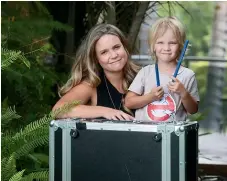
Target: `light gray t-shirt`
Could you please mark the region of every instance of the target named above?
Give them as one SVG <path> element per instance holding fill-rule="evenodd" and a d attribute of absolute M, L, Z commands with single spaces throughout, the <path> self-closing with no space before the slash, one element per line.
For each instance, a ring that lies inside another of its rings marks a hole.
<path fill-rule="evenodd" d="M 170 80 L 170 76 L 166 74 L 160 72 L 159 75 L 160 81 L 160 85 L 163 87 L 165 95 L 162 101 L 166 102 L 162 104 L 166 104 L 170 107 L 156 105 L 160 103 L 153 103 L 141 108 L 136 110 L 135 115 L 136 120 L 146 120 L 163 121 L 164 118 L 166 122 L 170 119 L 171 111 L 170 111 L 174 105 L 176 111 L 175 116 L 175 121 L 185 121 L 187 117 L 187 113 L 184 108 L 179 95 L 175 93 L 170 93 L 167 86 Z M 156 87 L 156 82 L 155 65 L 149 65 L 142 68 L 138 73 L 128 90 L 136 93 L 140 95 L 144 95 L 151 92 L 151 88 Z M 184 85 L 186 89 L 196 101 L 199 101 L 199 96 L 196 78 L 195 77 L 195 73 L 191 70 L 182 66 L 181 66 L 179 70 L 177 75 L 177 79 Z M 167 109 L 163 111 L 165 112 L 160 113 L 160 109 Z M 157 113 L 158 112 L 160 117 L 157 117 Z"/>

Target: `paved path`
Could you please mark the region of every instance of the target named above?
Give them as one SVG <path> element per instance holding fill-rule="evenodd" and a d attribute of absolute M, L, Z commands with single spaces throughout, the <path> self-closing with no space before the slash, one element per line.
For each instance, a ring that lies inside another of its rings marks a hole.
<path fill-rule="evenodd" d="M 214 164 L 227 165 L 227 134 L 214 133 L 206 135 L 200 136 L 199 137 L 199 151 L 200 149 L 199 158 L 199 163 L 204 164 Z"/>

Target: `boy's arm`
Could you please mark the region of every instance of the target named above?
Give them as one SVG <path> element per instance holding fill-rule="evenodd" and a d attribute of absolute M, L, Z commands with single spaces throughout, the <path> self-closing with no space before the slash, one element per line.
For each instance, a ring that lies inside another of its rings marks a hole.
<path fill-rule="evenodd" d="M 141 108 L 154 101 L 159 100 L 161 99 L 164 93 L 163 89 L 160 85 L 159 87 L 154 87 L 149 93 L 144 95 L 140 95 L 134 92 L 130 91 L 126 94 L 125 101 L 125 106 L 130 109 L 137 109 Z"/>
<path fill-rule="evenodd" d="M 181 96 L 183 105 L 187 112 L 191 114 L 194 114 L 198 112 L 199 99 L 199 95 L 197 83 L 195 74 L 193 72 L 193 76 L 191 76 L 189 83 L 187 87 L 188 87 L 185 92 L 184 91 L 182 95 Z"/>
<path fill-rule="evenodd" d="M 198 106 L 199 102 L 198 102 L 192 97 L 190 93 L 186 91 L 182 96 L 181 94 L 182 103 L 187 112 L 191 114 L 194 114 L 198 112 Z"/>
<path fill-rule="evenodd" d="M 181 97 L 182 103 L 186 111 L 191 114 L 194 114 L 198 112 L 199 97 L 198 92 L 197 83 L 195 77 L 195 75 L 194 74 L 191 78 L 187 90 L 185 87 L 177 78 L 173 77 L 171 77 L 174 81 L 175 82 L 171 82 L 168 86 L 169 90 L 180 95 Z"/>
<path fill-rule="evenodd" d="M 145 106 L 151 102 L 152 96 L 151 94 L 141 95 L 137 94 L 133 92 L 129 91 L 126 95 L 125 100 L 125 106 L 130 109 L 138 109 Z"/>

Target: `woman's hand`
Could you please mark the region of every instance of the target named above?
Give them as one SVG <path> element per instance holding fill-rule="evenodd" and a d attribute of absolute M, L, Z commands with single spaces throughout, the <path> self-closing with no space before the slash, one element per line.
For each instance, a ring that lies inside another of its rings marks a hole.
<path fill-rule="evenodd" d="M 183 98 L 187 95 L 187 91 L 182 83 L 176 78 L 172 76 L 171 79 L 175 81 L 173 82 L 171 82 L 167 85 L 169 90 L 174 93 L 176 93 L 180 95 L 182 99 Z"/>
<path fill-rule="evenodd" d="M 134 120 L 135 118 L 128 114 L 120 110 L 113 109 L 111 108 L 106 108 L 108 109 L 104 112 L 103 117 L 107 119 L 114 120 Z"/>

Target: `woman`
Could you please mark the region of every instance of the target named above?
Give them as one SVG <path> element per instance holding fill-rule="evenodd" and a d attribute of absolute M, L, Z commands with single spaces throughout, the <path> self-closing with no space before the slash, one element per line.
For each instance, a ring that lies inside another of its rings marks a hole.
<path fill-rule="evenodd" d="M 127 46 L 126 39 L 121 31 L 115 26 L 108 24 L 100 24 L 92 28 L 85 39 L 82 43 L 77 52 L 74 65 L 73 65 L 70 78 L 64 86 L 59 91 L 61 98 L 52 109 L 54 110 L 72 101 L 77 100 L 81 102 L 81 105 L 76 106 L 67 113 L 60 116 L 59 118 L 73 118 L 77 117 L 82 118 L 103 118 L 117 120 L 132 120 L 135 118 L 130 113 L 129 109 L 124 106 L 124 97 L 127 90 L 140 68 L 129 60 L 130 55 Z"/>

